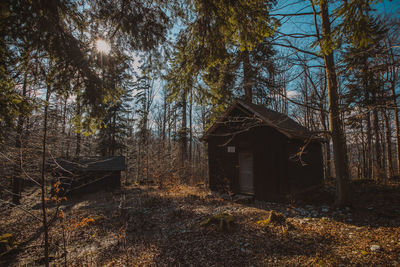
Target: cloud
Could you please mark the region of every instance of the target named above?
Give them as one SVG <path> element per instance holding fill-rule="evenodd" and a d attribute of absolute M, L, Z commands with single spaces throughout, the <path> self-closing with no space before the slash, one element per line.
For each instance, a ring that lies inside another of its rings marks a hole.
<path fill-rule="evenodd" d="M 300 95 L 298 91 L 292 90 L 291 91 L 287 91 L 287 97 L 291 99 L 295 99 L 299 97 L 299 95 Z"/>

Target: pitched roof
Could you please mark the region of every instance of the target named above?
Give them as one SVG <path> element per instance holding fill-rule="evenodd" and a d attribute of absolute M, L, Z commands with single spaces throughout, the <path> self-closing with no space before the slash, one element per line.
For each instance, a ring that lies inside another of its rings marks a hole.
<path fill-rule="evenodd" d="M 266 125 L 274 128 L 291 139 L 306 139 L 311 138 L 316 139 L 314 134 L 306 128 L 295 121 L 286 115 L 272 110 L 260 105 L 255 104 L 248 101 L 236 99 L 232 106 L 228 108 L 222 116 L 208 129 L 203 138 L 203 139 L 207 139 L 209 135 L 217 129 L 219 124 L 225 120 L 234 109 L 234 108 L 239 107 L 243 108 L 249 112 L 253 114 L 259 119 Z"/>
<path fill-rule="evenodd" d="M 78 158 L 70 160 L 61 158 L 55 159 L 55 162 L 49 163 L 56 169 L 64 169 L 68 171 L 124 171 L 126 167 L 125 164 L 125 156 L 113 156 L 111 157 L 96 157 Z"/>

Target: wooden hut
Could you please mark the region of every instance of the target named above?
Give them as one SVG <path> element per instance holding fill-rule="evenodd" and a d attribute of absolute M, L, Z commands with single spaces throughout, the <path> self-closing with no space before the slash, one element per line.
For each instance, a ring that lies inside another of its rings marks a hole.
<path fill-rule="evenodd" d="M 234 193 L 252 195 L 257 199 L 271 201 L 283 201 L 290 195 L 306 191 L 321 184 L 323 180 L 323 163 L 321 145 L 321 139 L 317 138 L 307 129 L 285 115 L 243 100 L 236 100 L 218 120 L 208 129 L 203 138 L 208 144 L 209 176 L 209 185 L 212 190 L 230 190 Z"/>
<path fill-rule="evenodd" d="M 121 171 L 125 171 L 125 157 L 121 156 L 114 156 L 110 157 L 93 157 L 69 159 L 56 159 L 50 163 L 55 180 L 59 180 L 66 194 L 77 194 L 93 192 L 104 190 L 111 190 L 119 188 L 121 184 Z"/>

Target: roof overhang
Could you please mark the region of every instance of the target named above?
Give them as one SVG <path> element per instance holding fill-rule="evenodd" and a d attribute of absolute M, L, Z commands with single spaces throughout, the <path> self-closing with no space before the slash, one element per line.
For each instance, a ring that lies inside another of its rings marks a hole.
<path fill-rule="evenodd" d="M 278 126 L 254 109 L 248 104 L 244 100 L 236 99 L 233 103 L 216 121 L 205 133 L 201 139 L 201 140 L 206 141 L 219 126 L 222 123 L 227 119 L 232 111 L 236 108 L 244 108 L 248 112 L 254 114 L 257 118 L 261 120 L 265 126 L 270 126 L 290 139 L 294 139 L 309 140 L 321 142 L 326 141 L 325 139 L 316 136 L 311 132 L 306 135 L 300 133 L 296 135 L 296 132 L 291 132 L 284 129 Z"/>

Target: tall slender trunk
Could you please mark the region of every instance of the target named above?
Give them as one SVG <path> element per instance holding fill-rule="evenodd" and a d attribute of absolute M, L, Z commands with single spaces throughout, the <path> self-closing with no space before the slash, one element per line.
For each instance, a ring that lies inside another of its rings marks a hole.
<path fill-rule="evenodd" d="M 163 112 L 162 127 L 161 134 L 162 142 L 162 146 L 164 149 L 166 138 L 166 133 L 167 115 L 167 97 L 168 96 L 164 95 L 163 104 Z M 164 94 L 166 94 L 165 92 Z"/>
<path fill-rule="evenodd" d="M 368 165 L 367 163 L 368 168 L 367 169 L 368 173 L 367 174 L 367 178 L 370 179 L 372 178 L 373 162 L 373 152 L 372 139 L 372 135 L 371 120 L 370 111 L 368 111 L 366 115 L 366 120 L 367 124 L 366 126 L 367 144 L 367 157 Z"/>
<path fill-rule="evenodd" d="M 140 172 L 141 166 L 141 143 L 142 143 L 140 139 L 141 139 L 139 135 L 136 139 L 137 139 L 137 159 L 136 179 L 137 182 L 141 182 L 141 176 Z"/>
<path fill-rule="evenodd" d="M 76 147 L 75 156 L 78 157 L 80 156 L 81 140 L 81 135 L 82 134 L 78 133 L 76 135 Z"/>
<path fill-rule="evenodd" d="M 243 78 L 245 94 L 244 99 L 252 103 L 253 96 L 252 87 L 252 72 L 251 68 L 249 51 L 245 50 L 246 51 L 243 51 Z"/>
<path fill-rule="evenodd" d="M 67 141 L 66 156 L 68 158 L 70 157 L 71 143 L 71 129 L 68 130 Z"/>
<path fill-rule="evenodd" d="M 194 164 L 193 151 L 193 138 L 192 119 L 193 105 L 192 92 L 190 97 L 189 114 L 189 155 L 190 173 L 190 177 L 192 177 L 193 173 Z"/>
<path fill-rule="evenodd" d="M 325 179 L 329 179 L 331 176 L 331 155 L 330 144 L 330 140 L 329 135 L 328 137 L 325 144 L 324 143 L 325 161 Z M 329 130 L 326 123 L 327 119 L 323 108 L 321 114 L 321 119 L 323 127 L 324 132 L 327 133 Z"/>
<path fill-rule="evenodd" d="M 111 141 L 111 151 L 110 155 L 113 156 L 115 156 L 116 146 L 116 112 L 115 110 L 112 119 L 112 127 L 111 132 L 112 130 Z"/>
<path fill-rule="evenodd" d="M 61 155 L 64 156 L 65 156 L 65 145 L 66 139 L 65 134 L 66 128 L 67 104 L 68 96 L 65 96 L 63 106 L 63 113 L 62 118 L 63 116 L 62 127 L 62 140 Z"/>
<path fill-rule="evenodd" d="M 171 107 L 169 104 L 167 107 L 167 118 L 168 128 L 166 130 L 167 134 L 166 139 L 167 137 L 168 148 L 169 162 L 172 162 L 172 154 L 171 135 L 172 127 L 171 122 L 172 124 L 171 113 L 172 115 Z"/>
<path fill-rule="evenodd" d="M 367 175 L 367 171 L 368 167 L 367 164 L 367 160 L 366 145 L 364 128 L 363 119 L 361 119 L 360 122 L 361 143 L 362 155 L 362 173 L 361 178 L 365 178 Z M 362 112 L 361 108 L 360 111 L 361 112 Z"/>
<path fill-rule="evenodd" d="M 45 266 L 48 267 L 49 265 L 49 254 L 48 229 L 47 216 L 46 199 L 45 201 L 46 195 L 46 181 L 45 177 L 46 155 L 46 148 L 47 130 L 48 114 L 48 110 L 51 91 L 50 85 L 48 83 L 46 93 L 46 101 L 44 109 L 44 122 L 43 127 L 42 150 L 42 159 L 41 182 L 41 193 L 42 215 L 42 221 L 44 232 L 44 250 Z"/>
<path fill-rule="evenodd" d="M 395 140 L 396 144 L 396 156 L 397 173 L 399 173 L 400 171 L 400 128 L 399 111 L 397 103 L 397 98 L 395 90 L 395 84 L 392 80 L 391 87 L 392 98 L 392 102 L 394 109 L 394 117 L 396 132 Z"/>
<path fill-rule="evenodd" d="M 310 105 L 309 96 L 308 83 L 307 81 L 306 68 L 305 66 L 303 70 L 304 72 L 304 95 L 305 113 L 305 117 L 304 115 L 305 120 L 305 124 L 306 128 L 310 129 L 310 125 L 311 123 L 309 105 Z"/>
<path fill-rule="evenodd" d="M 337 183 L 336 190 L 336 206 L 346 206 L 349 202 L 349 176 L 347 152 L 345 136 L 343 131 L 341 117 L 341 111 L 339 107 L 339 99 L 336 72 L 333 51 L 323 53 L 325 68 L 328 84 L 329 109 L 330 111 L 329 115 L 331 134 L 332 134 L 333 150 Z M 330 38 L 331 30 L 327 1 L 320 1 L 320 15 L 322 27 L 322 33 L 324 39 Z M 320 47 L 324 47 L 321 42 Z"/>
<path fill-rule="evenodd" d="M 149 182 L 149 173 L 150 175 L 149 168 L 150 168 L 149 163 L 150 152 L 149 147 L 150 149 L 149 142 L 150 137 L 147 133 L 147 130 L 146 132 L 146 136 L 147 134 L 146 141 L 146 155 L 145 153 L 146 159 L 146 181 Z"/>
<path fill-rule="evenodd" d="M 326 98 L 327 84 L 325 76 L 323 71 L 321 69 L 320 78 L 321 89 L 320 106 L 319 106 L 321 110 L 320 114 L 321 122 L 325 135 L 326 139 L 326 143 L 324 145 L 325 149 L 325 179 L 328 179 L 332 177 L 331 162 L 331 148 L 330 146 L 331 136 L 327 134 L 329 131 L 329 118 L 325 112 L 326 108 Z"/>
<path fill-rule="evenodd" d="M 21 175 L 23 159 L 22 142 L 22 138 L 24 122 L 24 117 L 21 113 L 18 117 L 17 132 L 15 142 L 15 146 L 19 154 L 18 157 L 18 165 L 14 165 L 14 170 L 12 182 L 12 194 L 13 192 L 12 202 L 17 205 L 21 204 L 20 203 L 22 187 L 22 180 Z M 27 79 L 27 75 L 25 72 L 24 79 L 22 90 L 22 96 L 25 97 L 26 95 Z"/>
<path fill-rule="evenodd" d="M 387 73 L 388 81 L 390 81 L 390 85 L 391 97 L 394 113 L 394 117 L 396 132 L 395 138 L 396 146 L 395 145 L 396 151 L 396 164 L 397 170 L 396 175 L 400 173 L 400 130 L 399 111 L 398 107 L 396 89 L 396 85 L 398 77 L 398 72 L 399 70 L 395 63 L 396 61 L 395 55 L 393 47 L 394 47 L 391 38 L 387 38 L 386 45 L 388 49 L 387 68 Z"/>
<path fill-rule="evenodd" d="M 288 113 L 288 104 L 287 93 L 286 86 L 283 86 L 282 89 L 282 95 L 284 96 L 282 102 L 283 100 L 283 108 L 282 113 L 287 115 Z"/>
<path fill-rule="evenodd" d="M 382 161 L 382 155 L 380 138 L 380 132 L 379 121 L 378 110 L 375 106 L 372 112 L 373 120 L 373 129 L 375 140 L 374 146 L 375 150 L 375 166 L 374 170 L 376 170 L 375 176 L 377 176 L 374 178 L 380 181 L 383 181 L 384 177 Z M 372 96 L 373 103 L 376 103 L 376 97 L 375 92 Z"/>
<path fill-rule="evenodd" d="M 188 155 L 190 163 L 192 160 L 193 141 L 192 121 L 192 108 L 193 110 L 192 96 L 190 96 L 189 111 L 189 150 Z"/>
<path fill-rule="evenodd" d="M 392 140 L 392 134 L 390 120 L 389 114 L 390 110 L 385 110 L 387 111 L 384 111 L 385 120 L 386 136 L 386 153 L 387 165 L 387 176 L 388 178 L 392 178 L 394 175 L 393 161 Z"/>
<path fill-rule="evenodd" d="M 173 139 L 173 145 L 175 146 L 177 139 L 178 132 L 177 131 L 177 112 L 175 108 L 173 111 L 173 134 L 174 132 Z"/>
<path fill-rule="evenodd" d="M 181 160 L 181 166 L 183 169 L 182 176 L 186 181 L 186 172 L 185 168 L 186 168 L 185 164 L 187 157 L 187 95 L 186 91 L 184 91 L 182 97 L 182 118 L 180 134 L 180 144 L 181 150 L 180 148 Z"/>
<path fill-rule="evenodd" d="M 77 94 L 76 101 L 77 106 L 76 111 L 76 116 L 78 120 L 76 127 L 76 147 L 75 156 L 78 157 L 80 156 L 81 146 L 81 108 L 80 93 L 80 89 L 79 89 Z"/>
<path fill-rule="evenodd" d="M 354 149 L 356 149 L 356 151 L 352 154 L 356 154 L 355 157 L 357 157 L 356 166 L 357 164 L 357 177 L 359 180 L 362 176 L 362 148 L 361 150 L 362 144 L 359 143 L 359 138 L 356 138 L 355 141 L 355 145 Z"/>

